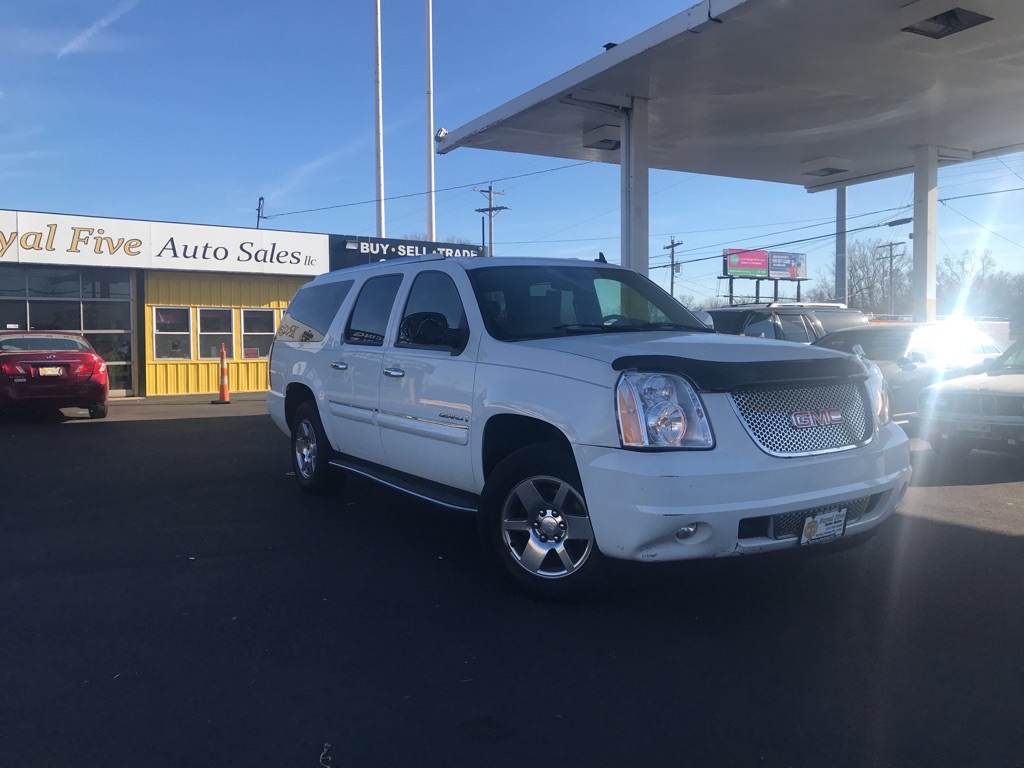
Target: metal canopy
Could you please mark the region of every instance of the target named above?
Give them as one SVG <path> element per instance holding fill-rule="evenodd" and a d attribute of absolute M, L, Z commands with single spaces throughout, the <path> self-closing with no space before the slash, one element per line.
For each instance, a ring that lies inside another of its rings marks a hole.
<path fill-rule="evenodd" d="M 615 145 L 622 109 L 646 98 L 650 168 L 804 185 L 811 192 L 915 171 L 915 147 L 937 146 L 938 165 L 1024 150 L 1024 3 L 1020 0 L 706 0 L 438 139 L 442 155 L 460 146 L 619 164 L 621 150 L 595 148 Z M 957 7 L 993 18 L 939 40 L 901 30 Z"/>

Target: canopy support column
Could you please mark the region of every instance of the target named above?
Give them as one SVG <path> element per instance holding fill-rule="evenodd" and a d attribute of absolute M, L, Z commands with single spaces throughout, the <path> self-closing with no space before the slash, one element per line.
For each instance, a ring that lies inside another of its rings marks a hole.
<path fill-rule="evenodd" d="M 649 141 L 648 104 L 646 99 L 634 97 L 630 108 L 623 110 L 621 148 L 620 146 L 621 196 L 621 264 L 645 276 L 649 274 Z"/>
<path fill-rule="evenodd" d="M 848 293 L 847 230 L 847 189 L 844 185 L 836 188 L 836 228 L 835 261 L 835 301 L 848 304 Z"/>
<path fill-rule="evenodd" d="M 936 317 L 936 240 L 938 147 L 933 144 L 915 147 L 913 249 L 912 291 L 914 320 L 920 322 L 933 322 Z"/>

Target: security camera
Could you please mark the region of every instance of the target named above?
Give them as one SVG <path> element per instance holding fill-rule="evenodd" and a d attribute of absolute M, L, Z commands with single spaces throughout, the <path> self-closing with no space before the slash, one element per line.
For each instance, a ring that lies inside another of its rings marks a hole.
<path fill-rule="evenodd" d="M 447 129 L 443 128 L 439 128 L 435 134 L 434 139 L 437 143 L 441 141 L 448 135 Z"/>

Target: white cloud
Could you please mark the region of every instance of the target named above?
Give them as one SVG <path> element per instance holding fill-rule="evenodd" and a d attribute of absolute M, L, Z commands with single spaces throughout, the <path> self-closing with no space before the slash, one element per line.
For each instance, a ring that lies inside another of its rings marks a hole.
<path fill-rule="evenodd" d="M 94 23 L 88 28 L 78 34 L 58 51 L 57 55 L 58 59 L 69 54 L 78 53 L 89 49 L 90 42 L 94 37 L 127 13 L 138 4 L 138 0 L 126 0 L 105 16 Z"/>
<path fill-rule="evenodd" d="M 366 143 L 365 139 L 359 139 L 323 156 L 304 163 L 296 167 L 288 174 L 286 178 L 271 185 L 265 193 L 266 197 L 277 200 L 285 197 L 304 186 L 307 181 L 314 177 L 323 169 L 347 157 L 357 155 L 364 151 Z"/>

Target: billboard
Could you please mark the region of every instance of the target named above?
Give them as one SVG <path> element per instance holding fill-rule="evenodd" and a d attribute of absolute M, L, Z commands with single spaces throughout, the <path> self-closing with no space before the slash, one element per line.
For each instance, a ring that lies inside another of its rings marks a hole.
<path fill-rule="evenodd" d="M 768 278 L 768 252 L 763 250 L 725 249 L 723 260 L 723 276 L 734 277 Z"/>
<path fill-rule="evenodd" d="M 776 279 L 806 279 L 807 263 L 807 254 L 779 252 L 769 252 L 769 277 Z"/>
<path fill-rule="evenodd" d="M 748 249 L 726 249 L 723 253 L 723 276 L 763 279 L 783 279 L 787 280 L 806 279 L 807 263 L 807 254 Z"/>

